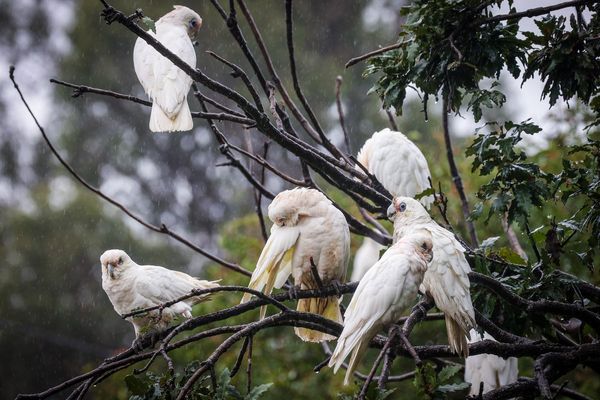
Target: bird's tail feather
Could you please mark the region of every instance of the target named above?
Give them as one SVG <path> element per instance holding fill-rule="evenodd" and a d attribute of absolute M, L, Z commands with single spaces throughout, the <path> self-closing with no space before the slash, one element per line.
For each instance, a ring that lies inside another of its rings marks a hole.
<path fill-rule="evenodd" d="M 469 354 L 468 344 L 467 340 L 467 336 L 468 332 L 463 329 L 459 323 L 449 316 L 447 314 L 445 318 L 446 324 L 447 334 L 450 347 L 453 352 L 466 358 Z"/>
<path fill-rule="evenodd" d="M 360 343 L 353 351 L 349 363 L 348 367 L 345 374 L 344 381 L 344 385 L 348 385 L 350 382 L 350 380 L 368 346 L 368 341 Z"/>
<path fill-rule="evenodd" d="M 297 311 L 317 314 L 341 324 L 343 321 L 339 306 L 339 298 L 336 296 L 331 296 L 326 298 L 314 298 L 300 299 L 298 302 Z M 318 342 L 327 341 L 335 339 L 336 337 L 325 333 L 305 328 L 294 328 L 296 335 L 305 341 L 314 342 Z"/>
<path fill-rule="evenodd" d="M 193 127 L 193 121 L 187 100 L 185 100 L 182 105 L 178 113 L 171 118 L 166 114 L 156 102 L 153 101 L 150 119 L 149 127 L 152 132 L 162 132 L 185 131 L 190 131 Z"/>

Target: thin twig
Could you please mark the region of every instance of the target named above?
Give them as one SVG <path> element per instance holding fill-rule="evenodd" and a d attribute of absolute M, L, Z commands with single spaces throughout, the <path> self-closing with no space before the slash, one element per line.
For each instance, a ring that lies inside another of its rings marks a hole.
<path fill-rule="evenodd" d="M 595 3 L 598 0 L 573 0 L 549 6 L 534 8 L 521 12 L 514 12 L 514 13 L 498 15 L 474 21 L 472 25 L 478 25 L 514 19 L 517 19 L 525 17 L 531 17 L 548 14 L 548 13 L 562 9 L 572 7 Z"/>
<path fill-rule="evenodd" d="M 90 184 L 74 170 L 74 169 L 59 153 L 52 143 L 31 109 L 14 78 L 15 67 L 11 65 L 9 73 L 10 78 L 22 101 L 31 116 L 49 148 L 57 159 L 67 170 L 73 177 L 87 189 L 106 201 L 120 209 L 131 218 L 146 228 L 155 232 L 164 234 L 169 236 L 209 259 L 227 268 L 247 276 L 251 276 L 251 272 L 236 264 L 226 261 L 195 245 L 177 233 L 169 229 L 163 224 L 159 227 L 146 221 L 131 211 L 121 203 L 117 201 L 105 194 L 99 189 Z"/>
<path fill-rule="evenodd" d="M 337 76 L 336 78 L 335 93 L 337 108 L 339 119 L 340 125 L 342 129 L 347 153 L 352 155 L 352 151 L 350 145 L 349 136 L 345 125 L 344 118 L 344 114 L 342 106 L 341 97 L 341 86 L 343 81 L 341 76 Z"/>
<path fill-rule="evenodd" d="M 395 120 L 394 116 L 389 109 L 386 109 L 385 111 L 388 118 L 389 124 L 390 122 L 390 127 L 395 131 L 399 131 L 399 129 Z"/>
<path fill-rule="evenodd" d="M 445 139 L 446 153 L 452 178 L 454 185 L 459 195 L 464 219 L 469 235 L 472 247 L 479 247 L 476 231 L 473 223 L 470 219 L 470 211 L 468 200 L 464 190 L 463 184 L 457 166 L 455 162 L 448 122 L 448 114 L 450 111 L 448 99 L 448 95 L 444 93 L 443 100 L 442 113 L 443 121 L 444 141 Z"/>
<path fill-rule="evenodd" d="M 401 47 L 408 42 L 401 42 L 395 44 L 389 45 L 381 48 L 356 57 L 352 58 L 345 64 L 345 68 L 348 68 L 362 61 L 367 59 L 384 53 Z"/>

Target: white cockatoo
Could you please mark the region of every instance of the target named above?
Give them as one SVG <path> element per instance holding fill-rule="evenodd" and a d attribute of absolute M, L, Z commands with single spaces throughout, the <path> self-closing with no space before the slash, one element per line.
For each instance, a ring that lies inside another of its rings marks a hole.
<path fill-rule="evenodd" d="M 336 372 L 350 353 L 352 354 L 343 384 L 348 383 L 362 356 L 367 349 L 370 341 L 378 332 L 399 320 L 405 310 L 416 303 L 418 295 L 418 288 L 422 281 L 428 264 L 432 258 L 432 242 L 431 235 L 423 230 L 415 234 L 405 236 L 390 247 L 373 267 L 369 269 L 360 281 L 358 286 L 345 313 L 344 327 L 328 365 Z"/>
<path fill-rule="evenodd" d="M 518 360 L 514 357 L 504 358 L 491 354 L 479 354 L 481 355 L 470 356 L 465 359 L 465 372 L 464 377 L 466 382 L 471 383 L 470 395 L 475 396 L 479 395 L 480 385 L 483 381 L 483 394 L 490 391 L 517 381 L 518 377 Z M 477 342 L 486 339 L 495 340 L 489 333 L 484 332 L 483 338 L 475 329 L 470 330 L 470 338 L 469 343 Z"/>
<path fill-rule="evenodd" d="M 445 315 L 446 326 L 449 344 L 452 351 L 465 357 L 468 356 L 468 347 L 467 338 L 469 330 L 476 326 L 473 307 L 470 294 L 470 282 L 468 276 L 471 269 L 464 255 L 465 250 L 452 233 L 437 224 L 419 202 L 414 199 L 406 197 L 396 197 L 388 209 L 388 216 L 394 223 L 394 241 L 398 241 L 402 236 L 411 235 L 423 230 L 427 231 L 432 235 L 433 249 L 434 256 L 425 274 L 422 286 L 422 291 L 432 297 L 436 305 Z"/>
<path fill-rule="evenodd" d="M 427 161 L 420 149 L 402 133 L 386 128 L 373 134 L 364 144 L 357 155 L 357 159 L 383 186 L 394 197 L 399 196 L 414 197 L 430 187 L 429 179 L 431 175 L 429 169 Z M 358 281 L 365 273 L 379 259 L 379 252 L 382 248 L 369 238 L 365 238 L 355 257 L 351 281 Z M 433 200 L 433 196 L 425 196 L 419 200 L 428 210 Z M 357 164 L 356 169 L 362 170 Z"/>
<path fill-rule="evenodd" d="M 104 252 L 100 258 L 102 269 L 102 287 L 107 294 L 116 312 L 121 315 L 137 310 L 161 305 L 166 302 L 174 300 L 188 294 L 194 289 L 206 289 L 219 286 L 216 282 L 196 279 L 184 273 L 167 269 L 159 266 L 145 265 L 137 265 L 123 250 L 113 249 Z M 161 314 L 158 310 L 131 317 L 129 318 L 135 329 L 136 339 L 143 334 L 164 330 L 179 315 L 188 318 L 192 317 L 191 311 L 193 305 L 207 298 L 207 295 L 200 295 L 183 300 L 163 309 Z"/>
<path fill-rule="evenodd" d="M 402 133 L 386 128 L 373 134 L 364 144 L 357 156 L 358 161 L 395 197 L 401 196 L 414 197 L 430 187 L 429 179 L 431 176 L 427 161 L 419 148 Z M 434 199 L 432 195 L 423 197 L 419 200 L 428 209 Z"/>
<path fill-rule="evenodd" d="M 345 279 L 350 250 L 350 233 L 345 217 L 324 194 L 317 190 L 305 188 L 297 188 L 279 193 L 268 207 L 268 215 L 273 224 L 270 236 L 261 253 L 248 287 L 269 294 L 276 288 L 281 288 L 290 274 L 294 277 L 294 284 L 302 289 L 317 289 L 318 285 L 311 269 L 311 257 L 316 267 L 322 284 L 327 285 L 333 282 L 341 282 Z M 311 298 L 298 300 L 297 310 L 318 314 L 337 322 L 342 323 L 338 296 L 332 296 L 325 298 Z M 317 342 L 334 339 L 333 336 L 305 328 L 295 328 L 296 334 L 305 341 Z M 252 295 L 246 293 L 241 302 L 247 301 Z M 264 307 L 261 311 L 261 319 L 265 312 Z"/>
<path fill-rule="evenodd" d="M 372 267 L 379 259 L 380 251 L 384 249 L 385 247 L 369 237 L 365 237 L 359 249 L 357 250 L 354 258 L 352 274 L 350 279 L 352 282 L 359 281 L 364 276 L 368 269 Z"/>
<path fill-rule="evenodd" d="M 187 95 L 193 80 L 182 70 L 148 44 L 143 39 L 137 38 L 133 54 L 134 67 L 136 74 L 145 91 L 152 100 L 152 107 L 149 126 L 151 131 L 157 132 L 187 131 L 193 129 L 193 122 L 187 99 Z M 192 67 L 196 67 L 196 55 L 191 39 L 195 37 L 202 24 L 202 19 L 195 11 L 183 6 L 174 6 L 174 10 L 166 14 L 155 23 L 156 33 L 150 30 L 148 32 L 167 48 Z"/>

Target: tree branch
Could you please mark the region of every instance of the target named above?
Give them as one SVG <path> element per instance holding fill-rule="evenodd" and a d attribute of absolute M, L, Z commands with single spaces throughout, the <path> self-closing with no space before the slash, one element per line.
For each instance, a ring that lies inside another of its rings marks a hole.
<path fill-rule="evenodd" d="M 11 65 L 9 73 L 10 78 L 22 101 L 31 116 L 49 148 L 56 158 L 75 179 L 87 189 L 106 201 L 120 209 L 131 218 L 146 228 L 155 232 L 164 234 L 169 236 L 209 259 L 227 268 L 247 276 L 251 276 L 251 273 L 239 265 L 226 261 L 195 245 L 177 233 L 169 229 L 163 224 L 159 227 L 144 220 L 119 202 L 110 197 L 97 188 L 90 184 L 73 169 L 70 165 L 59 153 L 50 140 L 45 131 L 38 121 L 22 93 L 14 78 L 15 67 Z"/>

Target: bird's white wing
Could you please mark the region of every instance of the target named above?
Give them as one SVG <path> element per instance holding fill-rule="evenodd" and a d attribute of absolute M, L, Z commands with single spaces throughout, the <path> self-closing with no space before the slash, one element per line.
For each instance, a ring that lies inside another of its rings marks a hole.
<path fill-rule="evenodd" d="M 409 269 L 406 265 L 407 259 L 387 256 L 385 255 L 370 269 L 366 273 L 361 280 L 346 311 L 343 331 L 338 340 L 337 346 L 330 360 L 329 365 L 334 367 L 334 372 L 336 372 L 348 355 L 364 341 L 369 341 L 374 334 L 383 326 L 389 324 L 390 312 L 392 308 L 401 309 L 405 306 L 402 296 L 409 296 L 404 291 L 407 273 Z M 353 361 L 357 361 L 361 358 L 359 354 L 353 357 Z M 416 285 L 413 291 L 416 297 Z M 352 361 L 352 368 L 356 367 Z M 346 375 L 351 375 L 351 371 Z"/>
<path fill-rule="evenodd" d="M 300 235 L 300 229 L 295 226 L 287 226 L 279 227 L 275 224 L 271 230 L 271 234 L 261 253 L 255 269 L 253 273 L 248 287 L 252 289 L 262 291 L 267 294 L 271 293 L 273 287 L 280 288 L 285 282 L 292 270 L 292 261 L 295 247 Z M 242 303 L 250 300 L 251 294 L 245 294 L 242 299 Z"/>
<path fill-rule="evenodd" d="M 450 232 L 438 226 L 428 229 L 433 237 L 433 258 L 425 274 L 423 284 L 425 288 L 433 297 L 438 308 L 451 316 L 466 333 L 475 325 L 474 312 L 470 295 L 468 274 L 471 270 L 469 265 L 464 256 L 464 249 Z"/>
<path fill-rule="evenodd" d="M 141 38 L 138 38 L 135 43 L 133 55 L 134 67 L 137 77 L 148 96 L 151 98 L 153 97 L 153 90 L 155 83 L 154 67 L 153 65 L 159 54 Z M 146 32 L 155 38 L 156 34 L 152 31 L 150 30 Z"/>
<path fill-rule="evenodd" d="M 186 99 L 192 80 L 185 72 L 175 65 L 169 60 L 152 49 L 155 55 L 155 59 L 153 65 L 154 84 L 151 91 L 153 99 L 167 115 L 169 118 L 173 118 L 177 115 Z M 158 31 L 157 38 L 162 44 L 188 64 L 194 68 L 196 64 L 196 58 L 194 49 L 184 29 L 168 27 L 165 27 Z"/>
<path fill-rule="evenodd" d="M 189 293 L 194 289 L 214 286 L 210 282 L 199 280 L 181 272 L 169 270 L 165 268 L 157 266 L 139 266 L 133 288 L 137 294 L 145 299 L 152 304 L 157 305 L 176 299 Z"/>
<path fill-rule="evenodd" d="M 375 134 L 364 146 L 364 159 L 368 154 L 368 169 L 392 195 L 412 197 L 430 187 L 428 178 L 431 176 L 426 159 L 418 147 L 401 133 L 386 129 Z M 431 204 L 432 198 L 427 197 L 421 200 L 422 204 L 427 207 Z"/>

